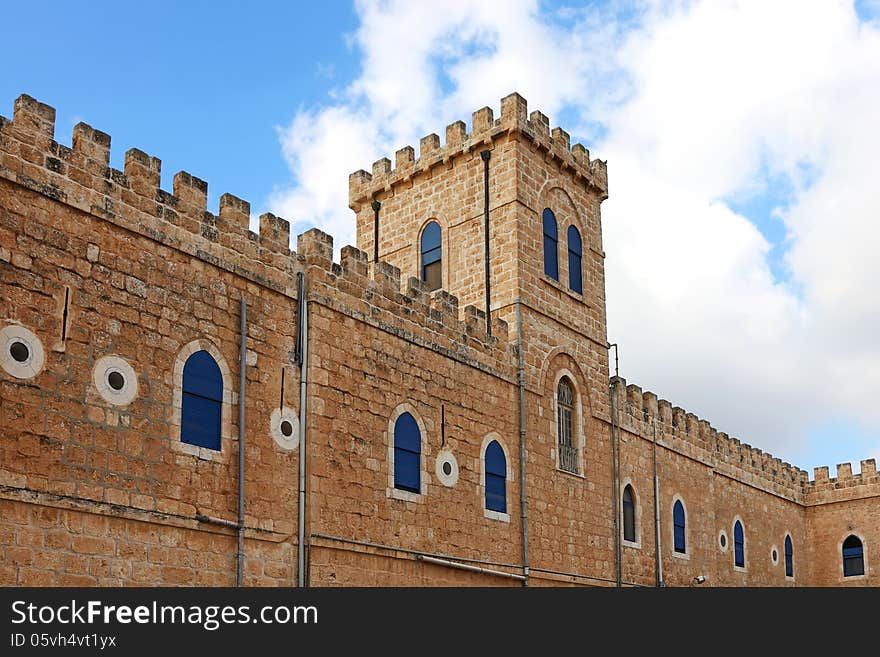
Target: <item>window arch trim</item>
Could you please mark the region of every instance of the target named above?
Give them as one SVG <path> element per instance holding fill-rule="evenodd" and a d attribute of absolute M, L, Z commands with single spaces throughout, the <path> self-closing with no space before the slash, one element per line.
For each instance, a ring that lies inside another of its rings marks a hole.
<path fill-rule="evenodd" d="M 584 473 L 583 453 L 585 441 L 583 428 L 584 408 L 583 395 L 577 379 L 571 371 L 565 368 L 560 368 L 555 374 L 552 391 L 554 426 L 554 451 L 556 458 L 556 466 L 559 471 L 576 476 L 583 477 Z M 563 378 L 568 380 L 573 398 L 571 408 L 571 450 L 564 457 L 560 443 L 560 412 L 559 387 Z M 570 462 L 564 459 L 574 460 L 577 468 L 567 469 L 563 466 L 572 466 Z"/>
<path fill-rule="evenodd" d="M 620 496 L 620 534 L 622 542 L 625 546 L 636 548 L 641 548 L 641 522 L 642 518 L 641 507 L 641 499 L 635 488 L 634 484 L 630 478 L 626 478 L 621 481 Z M 632 504 L 632 539 L 627 538 L 626 525 L 625 499 L 628 490 L 630 491 Z"/>
<path fill-rule="evenodd" d="M 745 525 L 741 517 L 736 516 L 732 525 L 731 540 L 731 546 L 733 554 L 734 564 L 734 569 L 738 571 L 745 571 L 747 568 L 747 542 L 745 529 Z M 739 526 L 741 535 L 741 548 L 738 547 L 737 534 L 737 526 Z M 742 556 L 741 563 L 739 563 L 740 552 Z"/>
<path fill-rule="evenodd" d="M 670 515 L 670 531 L 672 551 L 672 555 L 677 558 L 684 559 L 689 559 L 691 553 L 689 537 L 688 508 L 683 498 L 679 493 L 672 496 L 672 511 Z M 676 506 L 680 505 L 683 515 L 683 532 L 677 531 Z M 683 537 L 684 551 L 677 551 L 677 535 Z"/>

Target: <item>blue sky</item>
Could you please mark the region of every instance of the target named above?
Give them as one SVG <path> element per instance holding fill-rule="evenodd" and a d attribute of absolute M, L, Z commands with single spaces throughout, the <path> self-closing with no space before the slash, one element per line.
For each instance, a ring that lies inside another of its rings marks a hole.
<path fill-rule="evenodd" d="M 806 469 L 880 456 L 880 347 L 877 343 L 880 309 L 874 281 L 880 276 L 875 155 L 880 149 L 876 110 L 880 103 L 880 4 L 876 0 L 803 2 L 779 0 L 571 3 L 523 0 L 429 3 L 363 0 L 319 3 L 231 2 L 43 3 L 39 22 L 24 2 L 4 7 L 4 24 L 19 27 L 3 35 L 8 62 L 0 79 L 0 114 L 11 116 L 14 98 L 25 92 L 58 109 L 56 139 L 68 144 L 73 124 L 82 120 L 113 136 L 112 165 L 121 168 L 125 150 L 134 146 L 162 159 L 164 188 L 182 168 L 208 181 L 210 207 L 227 191 L 250 201 L 255 214 L 269 209 L 292 221 L 295 233 L 316 224 L 336 236 L 337 247 L 354 241 L 352 216 L 346 205 L 348 174 L 460 119 L 515 90 L 608 163 L 611 195 L 603 207 L 610 340 L 620 343 L 622 376 L 709 420 L 715 427 Z"/>

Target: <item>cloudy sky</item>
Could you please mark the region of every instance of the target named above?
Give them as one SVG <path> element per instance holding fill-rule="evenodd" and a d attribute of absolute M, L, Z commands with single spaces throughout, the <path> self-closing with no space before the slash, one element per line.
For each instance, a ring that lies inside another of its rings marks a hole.
<path fill-rule="evenodd" d="M 9 63 L 0 79 L 0 113 L 10 117 L 13 98 L 24 91 L 58 108 L 58 139 L 67 142 L 74 122 L 85 120 L 114 137 L 113 164 L 121 167 L 123 150 L 135 145 L 163 159 L 163 186 L 182 168 L 208 180 L 213 201 L 226 190 L 251 200 L 255 214 L 269 209 L 292 221 L 295 233 L 316 225 L 336 236 L 337 246 L 354 242 L 353 214 L 347 209 L 347 175 L 460 118 L 469 122 L 471 112 L 516 90 L 609 165 L 610 197 L 603 205 L 610 340 L 620 343 L 621 375 L 710 421 L 715 427 L 806 469 L 880 456 L 880 190 L 874 160 L 880 151 L 880 2 L 873 0 L 635 2 L 572 3 L 517 0 L 441 3 L 363 1 L 354 3 L 251 3 L 246 15 L 233 3 L 155 3 L 143 8 L 96 2 L 83 9 L 56 4 L 38 31 L 11 34 L 6 46 L 33 53 Z"/>

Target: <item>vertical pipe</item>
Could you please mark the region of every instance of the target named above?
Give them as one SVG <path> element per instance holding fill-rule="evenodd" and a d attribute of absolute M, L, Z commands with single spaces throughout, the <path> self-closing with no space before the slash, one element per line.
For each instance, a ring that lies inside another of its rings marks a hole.
<path fill-rule="evenodd" d="M 236 582 L 238 587 L 243 586 L 244 534 L 245 519 L 244 512 L 245 460 L 245 445 L 246 357 L 247 309 L 244 296 L 240 300 L 240 355 L 239 404 L 239 441 L 238 445 L 239 451 L 239 470 L 238 474 L 239 484 L 238 507 L 238 539 L 237 572 Z"/>
<path fill-rule="evenodd" d="M 663 587 L 662 553 L 661 538 L 661 525 L 659 505 L 659 479 L 657 471 L 656 444 L 656 423 L 652 418 L 653 436 L 652 450 L 653 454 L 654 492 L 655 537 L 655 566 L 656 570 L 655 574 L 656 584 L 657 587 Z"/>
<path fill-rule="evenodd" d="M 481 157 L 484 164 L 484 259 L 485 281 L 485 297 L 486 329 L 487 335 L 491 336 L 490 289 L 490 246 L 489 223 L 489 160 L 492 153 L 488 150 L 481 151 Z"/>
<path fill-rule="evenodd" d="M 297 556 L 297 570 L 298 586 L 302 587 L 306 586 L 305 567 L 305 513 L 306 451 L 307 417 L 306 413 L 308 373 L 308 308 L 304 283 L 300 290 L 299 309 L 302 330 L 301 337 L 302 342 L 301 351 L 300 414 L 299 466 L 298 487 L 298 533 Z"/>
<path fill-rule="evenodd" d="M 609 386 L 610 400 L 611 434 L 612 460 L 612 492 L 614 500 L 613 507 L 613 528 L 615 539 L 615 579 L 617 587 L 621 587 L 622 583 L 621 562 L 621 540 L 619 528 L 619 508 L 618 479 L 618 472 L 617 449 L 615 431 L 616 418 L 615 391 L 615 384 L 613 379 Z"/>
<path fill-rule="evenodd" d="M 528 515 L 526 489 L 526 409 L 524 361 L 522 331 L 521 302 L 517 298 L 516 307 L 517 337 L 518 367 L 519 401 L 520 462 L 520 494 L 522 533 L 523 586 L 528 586 L 529 568 L 528 527 Z"/>
<path fill-rule="evenodd" d="M 382 204 L 377 200 L 372 200 L 371 206 L 374 212 L 374 231 L 373 235 L 374 239 L 374 256 L 373 261 L 378 263 L 379 255 L 379 212 Z"/>

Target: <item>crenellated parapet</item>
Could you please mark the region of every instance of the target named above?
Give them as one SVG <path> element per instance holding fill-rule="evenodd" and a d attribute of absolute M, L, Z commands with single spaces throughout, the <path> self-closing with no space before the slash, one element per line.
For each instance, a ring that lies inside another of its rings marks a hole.
<path fill-rule="evenodd" d="M 720 473 L 761 489 L 799 502 L 803 500 L 808 473 L 769 454 L 716 430 L 710 423 L 685 410 L 657 397 L 655 393 L 642 390 L 639 386 L 628 384 L 622 377 L 612 377 L 614 402 L 622 429 L 648 440 L 656 439 L 658 444 L 708 465 Z"/>
<path fill-rule="evenodd" d="M 860 474 L 854 474 L 851 463 L 841 463 L 836 466 L 836 476 L 831 478 L 828 465 L 814 468 L 813 479 L 806 484 L 807 505 L 813 505 L 830 503 L 870 497 L 880 497 L 880 473 L 878 473 L 875 458 L 860 461 Z"/>
<path fill-rule="evenodd" d="M 460 308 L 456 297 L 443 290 L 429 291 L 425 283 L 413 276 L 402 281 L 400 269 L 384 261 L 371 262 L 368 254 L 352 246 L 342 247 L 339 263 L 333 261 L 333 237 L 317 229 L 312 229 L 299 236 L 297 250 L 307 272 L 309 283 L 309 296 L 342 313 L 406 340 L 445 354 L 456 359 L 503 376 L 512 374 L 515 361 L 515 345 L 509 344 L 507 322 L 493 317 L 491 335 L 487 333 L 485 311 L 470 305 Z"/>
<path fill-rule="evenodd" d="M 74 126 L 71 147 L 60 144 L 54 139 L 55 109 L 24 94 L 15 101 L 12 121 L 0 116 L 0 176 L 40 194 L 222 267 L 283 292 L 290 289 L 291 274 L 297 267 L 295 254 L 289 248 L 289 222 L 267 213 L 259 218 L 259 232 L 250 231 L 250 203 L 229 194 L 222 194 L 216 214 L 207 209 L 207 182 L 185 171 L 174 174 L 172 192 L 160 188 L 161 160 L 135 148 L 126 151 L 123 171 L 110 167 L 111 136 L 84 123 Z"/>
<path fill-rule="evenodd" d="M 505 135 L 519 135 L 559 163 L 560 167 L 571 171 L 574 177 L 598 191 L 603 199 L 607 197 L 607 167 L 604 161 L 590 158 L 589 151 L 579 143 L 571 145 L 569 134 L 559 127 L 550 128 L 548 116 L 536 110 L 529 113 L 526 100 L 516 92 L 501 99 L 501 115 L 496 120 L 492 108 L 484 107 L 472 113 L 470 134 L 465 123 L 459 120 L 447 126 L 443 145 L 438 134 L 430 134 L 420 140 L 418 154 L 412 146 L 406 146 L 396 151 L 393 164 L 387 156 L 373 163 L 371 172 L 359 170 L 349 176 L 349 206 L 356 212 L 379 193 L 390 190 L 451 161 L 458 156 L 482 148 L 491 146 L 494 141 Z"/>
<path fill-rule="evenodd" d="M 258 232 L 250 231 L 251 203 L 228 193 L 221 195 L 217 213 L 207 210 L 208 183 L 185 171 L 174 174 L 172 192 L 161 189 L 161 160 L 135 148 L 126 151 L 122 172 L 110 166 L 111 136 L 81 122 L 75 126 L 70 148 L 54 141 L 55 109 L 23 94 L 16 102 L 12 121 L 0 116 L 0 177 L 48 198 L 69 206 L 292 297 L 296 295 L 296 272 L 308 270 L 310 298 L 317 298 L 344 313 L 400 337 L 493 372 L 506 373 L 514 359 L 505 321 L 493 317 L 491 335 L 487 332 L 485 312 L 471 305 L 460 309 L 458 299 L 442 290 L 431 292 L 415 277 L 402 282 L 400 270 L 387 262 L 370 262 L 367 254 L 351 246 L 342 248 L 340 263 L 333 262 L 333 238 L 315 228 L 298 237 L 297 251 L 290 250 L 290 225 L 286 220 L 269 213 L 260 215 Z"/>

